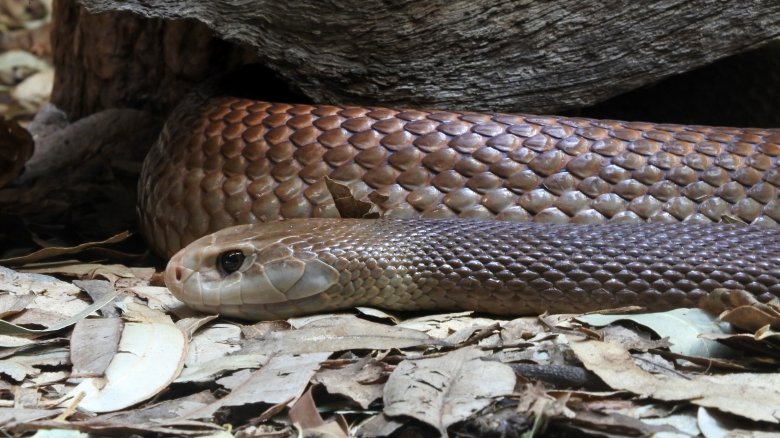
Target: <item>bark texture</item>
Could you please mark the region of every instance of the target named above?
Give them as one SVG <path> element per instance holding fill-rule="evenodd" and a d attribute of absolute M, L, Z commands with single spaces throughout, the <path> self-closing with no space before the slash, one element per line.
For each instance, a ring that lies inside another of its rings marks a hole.
<path fill-rule="evenodd" d="M 164 114 L 174 106 L 178 100 L 196 84 L 219 72 L 255 60 L 252 51 L 220 39 L 203 24 L 195 20 L 168 21 L 160 19 L 149 19 L 129 13 L 90 14 L 73 0 L 56 0 L 54 10 L 52 41 L 56 74 L 52 101 L 72 119 L 78 119 L 107 108 L 122 107 L 147 110 L 155 114 Z"/>
<path fill-rule="evenodd" d="M 381 0 L 297 0 L 286 2 L 267 0 L 79 0 L 92 12 L 129 11 L 151 18 L 184 18 L 200 20 L 222 37 L 252 46 L 263 63 L 315 102 L 372 103 L 486 110 L 550 112 L 585 106 L 758 45 L 780 35 L 780 4 L 775 0 L 736 2 L 725 0 L 653 0 L 648 2 L 579 0 L 549 2 L 478 0 L 385 1 Z M 158 69 L 166 61 L 185 75 L 188 67 L 213 60 L 198 58 L 198 46 L 209 43 L 191 33 L 198 29 L 189 22 L 175 37 L 180 56 L 148 57 L 153 62 L 132 68 Z M 123 54 L 134 55 L 149 48 L 141 31 Z M 96 79 L 104 83 L 108 77 L 126 72 L 107 66 Z M 131 34 L 139 28 L 116 29 Z M 116 26 L 122 24 L 109 22 L 102 25 Z M 112 47 L 113 41 L 101 43 Z"/>

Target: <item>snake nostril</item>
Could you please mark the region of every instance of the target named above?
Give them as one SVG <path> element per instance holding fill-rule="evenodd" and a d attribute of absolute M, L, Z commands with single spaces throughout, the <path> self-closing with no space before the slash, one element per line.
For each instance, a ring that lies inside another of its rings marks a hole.
<path fill-rule="evenodd" d="M 175 280 L 178 282 L 180 282 L 182 278 L 182 268 L 178 266 L 175 269 Z"/>

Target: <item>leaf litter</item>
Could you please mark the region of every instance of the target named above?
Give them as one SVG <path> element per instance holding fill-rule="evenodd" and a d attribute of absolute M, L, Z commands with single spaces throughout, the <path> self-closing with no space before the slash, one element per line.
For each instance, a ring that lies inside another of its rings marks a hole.
<path fill-rule="evenodd" d="M 725 425 L 745 431 L 770 431 L 780 423 L 780 380 L 776 356 L 761 354 L 761 350 L 741 348 L 733 340 L 746 338 L 770 351 L 776 349 L 775 339 L 737 331 L 724 322 L 697 310 L 621 315 L 569 315 L 496 319 L 467 312 L 406 317 L 367 309 L 255 324 L 203 314 L 176 315 L 176 301 L 165 288 L 150 285 L 155 281 L 151 269 L 72 262 L 45 267 L 47 274 L 25 273 L 3 268 L 0 285 L 6 318 L 37 310 L 34 304 L 41 296 L 66 319 L 86 310 L 94 300 L 112 296 L 102 307 L 55 331 L 5 334 L 0 339 L 0 377 L 11 409 L 25 409 L 8 430 L 18 432 L 41 429 L 57 428 L 100 433 L 134 432 L 188 434 L 228 433 L 235 437 L 263 433 L 294 434 L 296 430 L 338 436 L 371 436 L 415 430 L 444 435 L 485 432 L 497 427 L 521 433 L 639 434 L 704 432 Z M 718 356 L 740 366 L 740 372 L 729 372 L 704 362 L 712 348 L 676 349 L 704 340 L 721 346 L 723 340 L 733 341 Z M 166 405 L 165 413 L 154 407 Z"/>

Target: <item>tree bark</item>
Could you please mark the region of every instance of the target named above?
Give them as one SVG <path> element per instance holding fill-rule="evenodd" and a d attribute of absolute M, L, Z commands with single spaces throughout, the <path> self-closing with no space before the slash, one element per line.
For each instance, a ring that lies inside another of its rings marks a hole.
<path fill-rule="evenodd" d="M 487 110 L 549 112 L 585 106 L 758 45 L 780 35 L 780 4 L 775 0 L 757 0 L 749 3 L 726 0 L 654 0 L 645 2 L 581 0 L 541 1 L 464 0 L 399 1 L 367 0 L 298 0 L 286 2 L 267 0 L 80 0 L 91 12 L 130 11 L 151 18 L 183 18 L 200 20 L 221 36 L 253 47 L 261 61 L 304 95 L 317 102 L 359 103 Z M 167 46 L 182 49 L 178 56 L 165 49 L 164 56 L 147 56 L 148 62 L 131 68 L 152 71 L 150 84 L 160 85 L 158 69 L 166 63 L 179 74 L 192 78 L 185 67 L 207 69 L 217 60 L 199 56 L 199 49 L 210 44 L 191 22 L 171 28 L 179 31 L 164 35 L 177 41 Z M 154 32 L 163 32 L 164 27 L 150 29 L 151 35 L 136 25 L 121 29 L 122 20 L 95 18 L 129 38 L 132 44 L 120 51 L 127 59 L 151 49 Z M 102 66 L 95 79 L 104 84 L 112 75 L 129 78 L 130 65 L 112 66 L 103 59 L 93 59 Z M 142 84 L 133 83 L 132 90 L 143 90 Z M 137 98 L 136 93 L 126 92 L 128 98 Z M 125 87 L 130 81 L 115 81 Z"/>
<path fill-rule="evenodd" d="M 158 115 L 167 113 L 194 85 L 219 72 L 255 60 L 252 51 L 220 39 L 203 24 L 195 20 L 170 21 L 159 19 L 148 19 L 127 12 L 91 14 L 72 0 L 56 0 L 54 8 L 52 39 L 56 77 L 52 101 L 75 120 L 107 108 L 124 107 L 149 111 Z"/>

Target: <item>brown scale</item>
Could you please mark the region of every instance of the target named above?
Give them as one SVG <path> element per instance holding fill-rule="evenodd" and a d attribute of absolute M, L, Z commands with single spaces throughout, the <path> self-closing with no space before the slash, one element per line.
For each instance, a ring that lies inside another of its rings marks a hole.
<path fill-rule="evenodd" d="M 357 198 L 366 198 L 374 191 L 388 196 L 378 206 L 386 217 L 463 217 L 558 223 L 653 222 L 685 222 L 704 223 L 735 221 L 774 227 L 780 219 L 778 156 L 780 152 L 780 130 L 720 128 L 544 116 L 469 113 L 267 103 L 232 97 L 187 99 L 173 114 L 146 161 L 139 185 L 142 228 L 157 251 L 167 256 L 202 235 L 232 225 L 296 217 L 335 217 L 339 216 L 322 180 L 327 176 L 350 187 Z"/>

